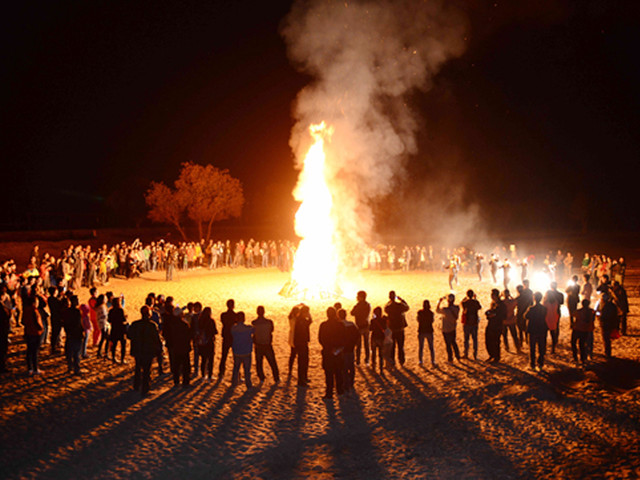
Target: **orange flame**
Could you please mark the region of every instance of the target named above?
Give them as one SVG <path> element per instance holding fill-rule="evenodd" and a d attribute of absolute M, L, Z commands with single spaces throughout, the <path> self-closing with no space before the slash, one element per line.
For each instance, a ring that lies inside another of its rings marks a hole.
<path fill-rule="evenodd" d="M 311 125 L 309 130 L 314 142 L 305 157 L 299 179 L 293 194 L 295 199 L 302 202 L 295 216 L 295 231 L 301 240 L 295 256 L 292 275 L 292 279 L 298 291 L 305 297 L 317 298 L 334 295 L 338 292 L 337 280 L 339 265 L 339 256 L 336 241 L 336 224 L 333 214 L 333 198 L 327 181 L 326 158 L 324 147 L 325 141 L 330 141 L 334 129 L 323 123 Z"/>

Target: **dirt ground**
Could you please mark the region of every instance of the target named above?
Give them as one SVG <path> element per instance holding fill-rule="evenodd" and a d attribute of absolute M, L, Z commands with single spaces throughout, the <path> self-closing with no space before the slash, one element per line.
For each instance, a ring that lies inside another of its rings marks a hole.
<path fill-rule="evenodd" d="M 444 273 L 365 272 L 353 285 L 367 290 L 372 306 L 384 304 L 389 289 L 394 289 L 409 302 L 406 366 L 379 375 L 363 364 L 357 367 L 355 392 L 323 402 L 324 383 L 316 332 L 329 302 L 310 302 L 313 315 L 310 374 L 311 388 L 297 388 L 295 375 L 287 377 L 287 313 L 295 302 L 276 295 L 289 276 L 276 270 L 194 270 L 167 284 L 161 274 L 145 274 L 144 278 L 129 281 L 116 279 L 99 291 L 124 292 L 130 322 L 138 318 L 136 313 L 148 291 L 174 296 L 181 306 L 195 299 L 212 308 L 218 320 L 227 298 L 235 297 L 238 308 L 253 320 L 256 307 L 263 304 L 276 325 L 274 343 L 283 381 L 275 385 L 267 367 L 267 380 L 261 385 L 253 371 L 254 388 L 230 387 L 230 367 L 225 377 L 209 384 L 197 378 L 190 389 L 173 388 L 171 379 L 152 374 L 152 393 L 144 398 L 132 389 L 132 359 L 124 366 L 96 357 L 94 346 L 82 364 L 83 375 L 70 376 L 61 356 L 50 356 L 46 345 L 40 357 L 44 375 L 30 377 L 26 373 L 24 342 L 16 330 L 11 339 L 9 365 L 13 373 L 0 376 L 0 470 L 2 478 L 397 478 L 638 478 L 640 474 L 640 309 L 637 289 L 640 264 L 630 265 L 627 283 L 631 302 L 629 335 L 614 342 L 614 360 L 605 363 L 601 341 L 596 331 L 595 359 L 586 369 L 572 364 L 567 318 L 561 320 L 561 344 L 555 355 L 548 355 L 544 373 L 528 371 L 528 347 L 520 354 L 503 352 L 503 363 L 496 365 L 485 362 L 484 323 L 480 327 L 479 360 L 448 364 L 440 330 L 436 331 L 437 368 L 418 365 L 415 315 L 425 298 L 434 302 L 449 291 Z M 492 285 L 462 275 L 459 296 L 469 287 L 476 289 L 483 307 L 489 306 L 488 293 Z M 343 304 L 350 309 L 355 300 L 343 297 Z M 458 325 L 458 344 L 462 348 L 462 326 Z M 219 359 L 220 341 L 218 337 L 214 373 Z M 89 293 L 82 290 L 80 300 L 85 303 Z"/>

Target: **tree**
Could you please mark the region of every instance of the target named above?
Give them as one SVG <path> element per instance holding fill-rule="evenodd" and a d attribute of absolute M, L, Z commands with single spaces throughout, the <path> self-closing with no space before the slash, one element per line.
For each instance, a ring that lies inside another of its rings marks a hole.
<path fill-rule="evenodd" d="M 176 227 L 184 240 L 186 240 L 186 235 L 181 225 L 181 221 L 185 207 L 184 203 L 177 191 L 173 191 L 163 183 L 151 182 L 150 187 L 145 195 L 145 201 L 150 208 L 148 214 L 149 218 L 153 221 L 161 223 L 169 223 Z"/>
<path fill-rule="evenodd" d="M 213 222 L 240 216 L 244 202 L 243 190 L 241 182 L 229 174 L 228 170 L 221 170 L 211 165 L 204 166 L 187 162 L 183 166 L 176 184 L 177 191 L 184 196 L 188 217 L 195 222 L 198 228 L 199 238 L 203 238 L 203 225 L 206 225 L 206 240 L 210 239 L 211 229 Z"/>
<path fill-rule="evenodd" d="M 186 214 L 195 223 L 198 229 L 199 238 L 204 238 L 203 226 L 206 226 L 206 240 L 210 239 L 211 229 L 213 222 L 240 216 L 244 200 L 241 182 L 229 174 L 228 170 L 221 170 L 211 165 L 202 166 L 190 162 L 182 163 L 182 167 L 179 177 L 175 182 L 175 191 L 161 183 L 152 182 L 150 187 L 145 196 L 146 201 L 150 208 L 148 217 L 155 221 L 173 224 L 186 240 L 186 236 L 180 222 Z"/>

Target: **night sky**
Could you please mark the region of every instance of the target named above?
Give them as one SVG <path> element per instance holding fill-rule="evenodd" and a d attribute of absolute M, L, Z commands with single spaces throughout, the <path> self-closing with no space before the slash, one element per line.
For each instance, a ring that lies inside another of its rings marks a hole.
<path fill-rule="evenodd" d="M 297 176 L 288 144 L 292 106 L 298 91 L 311 80 L 292 67 L 278 29 L 292 2 L 129 2 L 115 0 L 82 2 L 15 2 L 3 11 L 2 114 L 3 158 L 0 229 L 47 228 L 57 226 L 133 225 L 145 217 L 143 194 L 151 180 L 173 181 L 185 160 L 226 168 L 243 182 L 247 201 L 241 222 L 249 224 L 267 223 L 284 227 L 291 223 L 295 206 L 290 195 Z M 405 163 L 408 173 L 388 205 L 406 210 L 416 191 L 429 190 L 431 181 L 457 190 L 460 209 L 475 204 L 489 229 L 579 229 L 583 219 L 591 230 L 637 230 L 640 226 L 637 197 L 640 150 L 640 55 L 640 14 L 635 1 L 556 0 L 497 2 L 455 0 L 468 22 L 467 52 L 445 64 L 428 93 L 415 93 L 409 100 L 423 120 L 419 136 L 420 152 Z"/>

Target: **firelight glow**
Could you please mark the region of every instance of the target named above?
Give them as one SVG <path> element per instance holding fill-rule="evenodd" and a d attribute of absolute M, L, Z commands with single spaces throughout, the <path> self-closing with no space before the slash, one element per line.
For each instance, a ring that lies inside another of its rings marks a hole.
<path fill-rule="evenodd" d="M 295 199 L 301 203 L 295 217 L 295 232 L 301 239 L 295 257 L 291 279 L 298 293 L 305 298 L 316 298 L 332 296 L 340 292 L 337 283 L 339 264 L 339 250 L 336 244 L 336 222 L 333 215 L 333 198 L 327 181 L 325 143 L 330 141 L 334 129 L 323 123 L 311 125 L 309 130 L 314 142 L 305 157 L 299 179 L 293 194 Z"/>

